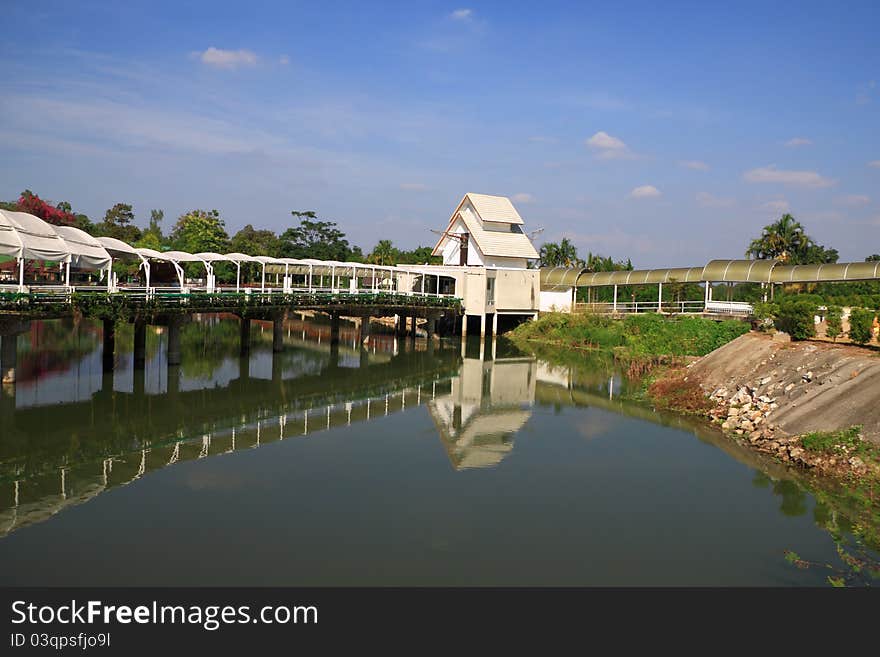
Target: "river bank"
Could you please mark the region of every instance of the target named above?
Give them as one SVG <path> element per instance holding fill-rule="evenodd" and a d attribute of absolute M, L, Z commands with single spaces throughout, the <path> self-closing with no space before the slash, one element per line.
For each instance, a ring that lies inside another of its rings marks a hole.
<path fill-rule="evenodd" d="M 670 368 L 659 375 L 647 389 L 652 400 L 669 408 L 700 414 L 719 426 L 730 437 L 757 451 L 817 474 L 840 478 L 863 478 L 880 482 L 880 359 L 877 352 L 853 346 L 814 342 L 792 342 L 783 334 L 748 333 L 686 366 Z M 699 397 L 702 404 L 693 403 Z"/>

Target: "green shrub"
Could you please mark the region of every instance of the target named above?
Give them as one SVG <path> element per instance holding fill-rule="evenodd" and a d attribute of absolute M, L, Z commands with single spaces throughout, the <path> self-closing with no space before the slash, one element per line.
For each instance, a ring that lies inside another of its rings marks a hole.
<path fill-rule="evenodd" d="M 775 329 L 788 333 L 793 340 L 804 340 L 815 336 L 815 322 L 816 304 L 813 300 L 805 299 L 786 299 L 779 304 L 774 321 Z"/>
<path fill-rule="evenodd" d="M 841 336 L 842 330 L 842 315 L 841 308 L 836 306 L 827 307 L 826 316 L 826 336 L 836 341 L 837 337 Z"/>
<path fill-rule="evenodd" d="M 872 326 L 875 315 L 874 311 L 871 311 L 860 308 L 852 308 L 850 316 L 850 327 L 849 336 L 852 341 L 861 344 L 866 344 L 871 340 L 872 334 Z"/>
<path fill-rule="evenodd" d="M 803 435 L 801 442 L 803 447 L 811 451 L 822 452 L 846 453 L 849 451 L 858 450 L 861 446 L 862 441 L 860 435 L 862 428 L 860 425 L 855 425 L 848 428 L 832 432 L 813 432 Z"/>

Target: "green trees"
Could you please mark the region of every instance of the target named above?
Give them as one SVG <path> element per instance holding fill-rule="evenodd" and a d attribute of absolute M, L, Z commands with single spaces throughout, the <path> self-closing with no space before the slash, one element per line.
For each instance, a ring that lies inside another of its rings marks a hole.
<path fill-rule="evenodd" d="M 764 227 L 761 236 L 751 242 L 745 253 L 747 257 L 759 259 L 778 259 L 787 264 L 813 264 L 832 263 L 837 261 L 839 255 L 836 249 L 829 249 L 817 244 L 806 234 L 803 226 L 790 214 L 786 213 L 777 221 Z"/>
<path fill-rule="evenodd" d="M 832 306 L 827 308 L 825 318 L 826 316 L 826 336 L 830 338 L 836 342 L 837 337 L 841 336 L 842 330 L 842 312 L 840 307 Z"/>
<path fill-rule="evenodd" d="M 217 210 L 208 211 L 197 209 L 180 216 L 173 228 L 169 238 L 174 249 L 194 253 L 209 251 L 223 253 L 227 251 L 229 246 L 229 238 L 225 228 L 225 223 Z"/>
<path fill-rule="evenodd" d="M 582 266 L 583 262 L 578 257 L 576 246 L 570 242 L 569 238 L 563 238 L 560 243 L 548 242 L 542 245 L 539 252 L 541 266 L 548 267 L 556 266 L 573 267 Z"/>
<path fill-rule="evenodd" d="M 808 299 L 791 298 L 782 300 L 777 306 L 774 317 L 774 325 L 776 329 L 788 333 L 793 340 L 804 340 L 815 336 L 815 322 L 814 318 L 816 310 L 816 303 Z"/>
<path fill-rule="evenodd" d="M 280 237 L 281 245 L 280 249 L 282 257 L 301 258 L 314 258 L 324 260 L 348 261 L 362 259 L 363 255 L 359 248 L 350 246 L 344 232 L 339 230 L 335 222 L 318 220 L 315 211 L 292 211 L 292 215 L 300 220 L 300 225 L 287 229 Z"/>
<path fill-rule="evenodd" d="M 386 265 L 390 265 L 396 263 L 399 252 L 393 245 L 391 240 L 380 240 L 367 257 L 367 261 L 373 264 Z"/>
<path fill-rule="evenodd" d="M 94 231 L 99 235 L 112 237 L 131 244 L 137 242 L 141 237 L 141 230 L 133 224 L 134 218 L 134 213 L 131 204 L 117 203 L 105 212 L 104 220 L 94 226 Z"/>
<path fill-rule="evenodd" d="M 849 319 L 850 325 L 849 336 L 852 341 L 858 344 L 867 344 L 871 339 L 873 322 L 875 315 L 875 311 L 858 308 L 852 308 Z"/>
<path fill-rule="evenodd" d="M 251 224 L 248 224 L 233 236 L 230 242 L 230 247 L 231 251 L 243 253 L 250 255 L 261 255 L 273 257 L 278 257 L 281 253 L 281 243 L 278 237 L 273 231 L 265 229 L 256 230 Z"/>

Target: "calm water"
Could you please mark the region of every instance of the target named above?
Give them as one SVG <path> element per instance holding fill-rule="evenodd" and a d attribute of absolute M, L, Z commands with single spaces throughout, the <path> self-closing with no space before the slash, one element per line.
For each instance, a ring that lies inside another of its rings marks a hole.
<path fill-rule="evenodd" d="M 485 585 L 822 585 L 827 571 L 794 569 L 782 556 L 787 548 L 810 560 L 840 564 L 826 523 L 830 512 L 778 467 L 759 463 L 712 433 L 622 399 L 626 385 L 601 364 L 576 368 L 544 362 L 499 345 L 454 342 L 434 348 L 379 335 L 367 352 L 356 348 L 353 331 L 343 330 L 338 354 L 328 348 L 329 326 L 297 320 L 287 324 L 285 352 L 272 358 L 270 325 L 254 327 L 251 357 L 239 360 L 237 322 L 213 317 L 185 327 L 181 368 L 165 367 L 165 335 L 150 331 L 146 371 L 132 371 L 130 329 L 117 332 L 117 371 L 110 377 L 101 373 L 100 329 L 88 323 L 38 322 L 19 341 L 19 383 L 3 393 L 0 414 L 0 584 L 57 585 Z"/>

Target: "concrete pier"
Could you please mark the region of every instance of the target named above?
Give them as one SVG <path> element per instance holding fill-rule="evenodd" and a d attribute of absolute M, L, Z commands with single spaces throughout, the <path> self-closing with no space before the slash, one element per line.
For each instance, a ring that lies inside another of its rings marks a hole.
<path fill-rule="evenodd" d="M 286 316 L 284 313 L 273 317 L 273 352 L 277 353 L 283 351 L 284 347 L 283 340 L 284 335 L 283 332 L 284 321 Z"/>
<path fill-rule="evenodd" d="M 141 370 L 145 368 L 146 352 L 146 322 L 140 319 L 136 319 L 134 323 L 133 365 L 135 370 Z"/>
<path fill-rule="evenodd" d="M 339 342 L 340 324 L 340 316 L 337 313 L 331 314 L 330 335 L 330 346 L 338 346 Z"/>
<path fill-rule="evenodd" d="M 241 317 L 240 320 L 240 355 L 244 356 L 250 353 L 250 318 Z"/>
<path fill-rule="evenodd" d="M 17 357 L 17 334 L 2 335 L 2 344 L 0 344 L 0 376 L 2 376 L 2 384 L 13 384 L 16 379 Z"/>
<path fill-rule="evenodd" d="M 171 317 L 168 322 L 167 365 L 174 366 L 180 365 L 181 361 L 181 353 L 180 332 L 182 323 L 179 317 Z M 170 380 L 171 374 L 169 371 L 169 389 L 170 387 Z"/>
<path fill-rule="evenodd" d="M 103 355 L 102 357 L 103 371 L 113 371 L 114 367 L 115 345 L 115 321 L 105 319 L 103 322 Z"/>

